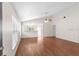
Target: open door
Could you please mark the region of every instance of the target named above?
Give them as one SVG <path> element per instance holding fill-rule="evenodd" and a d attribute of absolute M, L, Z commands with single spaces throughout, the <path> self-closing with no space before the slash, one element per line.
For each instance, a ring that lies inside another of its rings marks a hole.
<path fill-rule="evenodd" d="M 2 54 L 2 2 L 0 2 L 0 57 Z"/>

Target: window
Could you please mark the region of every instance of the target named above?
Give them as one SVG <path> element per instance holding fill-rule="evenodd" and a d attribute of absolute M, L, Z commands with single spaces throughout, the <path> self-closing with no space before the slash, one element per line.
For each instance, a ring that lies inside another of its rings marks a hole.
<path fill-rule="evenodd" d="M 30 24 L 25 24 L 23 25 L 24 31 L 25 32 L 36 32 L 37 30 L 37 25 L 33 23 L 28 23 Z"/>
<path fill-rule="evenodd" d="M 12 16 L 12 29 L 13 27 L 12 31 L 13 29 L 12 34 L 12 49 L 14 49 L 15 48 L 18 41 L 18 23 L 15 17 L 16 16 Z"/>

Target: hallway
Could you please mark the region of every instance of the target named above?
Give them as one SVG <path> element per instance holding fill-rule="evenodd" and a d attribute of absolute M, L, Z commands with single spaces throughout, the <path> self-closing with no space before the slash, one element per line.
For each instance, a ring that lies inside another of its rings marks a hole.
<path fill-rule="evenodd" d="M 16 56 L 79 56 L 79 50 L 78 52 L 79 48 L 79 44 L 72 42 L 64 40 L 57 38 L 51 37 L 47 37 L 42 40 L 44 41 L 39 42 L 38 43 L 37 38 L 26 38 L 22 39 L 18 49 L 17 48 Z"/>

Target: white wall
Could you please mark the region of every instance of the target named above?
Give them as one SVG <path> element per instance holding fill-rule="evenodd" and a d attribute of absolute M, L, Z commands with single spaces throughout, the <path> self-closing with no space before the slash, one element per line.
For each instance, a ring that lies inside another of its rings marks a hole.
<path fill-rule="evenodd" d="M 56 25 L 56 36 L 59 38 L 65 39 L 71 41 L 79 43 L 79 5 L 77 5 L 73 6 L 73 7 L 58 13 L 56 17 L 58 17 L 55 19 Z M 66 18 L 65 19 L 62 17 L 66 16 Z"/>
<path fill-rule="evenodd" d="M 13 32 L 12 23 L 12 16 L 16 16 L 15 17 L 18 21 L 19 19 L 16 14 L 10 3 L 6 2 L 8 3 L 4 2 L 3 5 L 3 45 L 4 47 L 3 51 L 3 55 L 9 55 L 7 56 L 15 55 L 16 50 L 18 45 L 20 41 L 20 40 L 19 38 L 16 46 L 13 50 L 12 47 L 12 30 Z M 19 20 L 18 22 L 20 23 Z M 19 24 L 19 26 L 20 26 L 20 25 Z"/>
<path fill-rule="evenodd" d="M 51 36 L 49 37 L 54 36 L 53 33 L 53 27 L 52 22 L 46 22 L 48 23 L 44 23 L 43 26 L 43 35 L 44 37 L 48 37 Z"/>

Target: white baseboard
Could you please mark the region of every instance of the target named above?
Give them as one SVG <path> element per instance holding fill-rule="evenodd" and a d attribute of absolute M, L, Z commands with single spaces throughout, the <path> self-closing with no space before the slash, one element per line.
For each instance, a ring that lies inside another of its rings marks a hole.
<path fill-rule="evenodd" d="M 74 40 L 73 40 L 69 38 L 59 36 L 55 36 L 58 38 L 69 41 L 77 43 L 79 43 L 78 41 Z"/>

